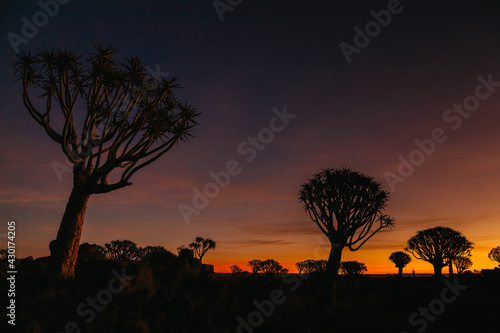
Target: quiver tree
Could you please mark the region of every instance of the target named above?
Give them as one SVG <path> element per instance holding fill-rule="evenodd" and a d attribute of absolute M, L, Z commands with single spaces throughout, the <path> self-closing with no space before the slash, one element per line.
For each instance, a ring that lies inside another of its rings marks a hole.
<path fill-rule="evenodd" d="M 382 183 L 376 182 L 373 178 L 347 168 L 340 169 L 326 169 L 315 175 L 306 183 L 302 185 L 299 194 L 300 201 L 304 203 L 304 210 L 308 212 L 311 219 L 329 239 L 331 247 L 326 269 L 328 277 L 331 282 L 331 288 L 330 292 L 333 302 L 335 301 L 335 289 L 338 273 L 341 263 L 342 249 L 347 246 L 351 251 L 356 251 L 377 232 L 383 229 L 393 227 L 394 219 L 383 213 L 389 198 L 389 192 L 382 190 Z"/>
<path fill-rule="evenodd" d="M 403 272 L 403 268 L 406 267 L 407 264 L 411 262 L 411 257 L 407 254 L 401 251 L 397 251 L 397 252 L 392 253 L 389 258 L 389 260 L 393 262 L 398 269 L 398 277 L 402 277 Z"/>
<path fill-rule="evenodd" d="M 498 263 L 500 268 L 500 247 L 495 247 L 489 252 L 488 256 L 490 260 L 495 261 Z"/>
<path fill-rule="evenodd" d="M 189 246 L 189 247 L 193 252 L 196 258 L 197 258 L 201 261 L 204 256 L 208 250 L 215 249 L 216 247 L 216 242 L 210 239 L 205 239 L 201 237 L 196 237 L 195 242 L 192 242 Z"/>
<path fill-rule="evenodd" d="M 461 274 L 466 270 L 470 268 L 473 264 L 470 258 L 466 256 L 459 256 L 454 259 L 453 258 L 453 263 L 457 269 L 457 273 L 460 275 Z"/>
<path fill-rule="evenodd" d="M 405 251 L 410 252 L 416 259 L 420 259 L 428 262 L 432 264 L 434 268 L 434 276 L 442 276 L 442 268 L 447 265 L 450 265 L 454 259 L 460 256 L 469 256 L 474 244 L 467 240 L 465 236 L 458 231 L 451 228 L 438 226 L 439 227 L 430 228 L 416 232 L 418 233 L 409 239 Z"/>
<path fill-rule="evenodd" d="M 56 266 L 57 274 L 64 279 L 74 277 L 74 269 L 87 203 L 92 194 L 105 193 L 131 185 L 130 178 L 139 170 L 153 162 L 172 149 L 176 144 L 189 138 L 199 113 L 188 103 L 179 101 L 174 95 L 174 90 L 179 87 L 176 77 L 169 78 L 161 77 L 157 79 L 148 76 L 147 68 L 137 57 L 127 58 L 123 64 L 118 62 L 112 57 L 118 51 L 112 47 L 104 48 L 98 45 L 95 53 L 88 55 L 85 66 L 79 55 L 67 50 L 40 50 L 34 53 L 19 53 L 14 66 L 17 78 L 22 82 L 24 104 L 32 117 L 59 146 L 69 161 L 73 163 L 73 187 L 59 229 L 56 240 L 51 243 L 50 250 Z"/>

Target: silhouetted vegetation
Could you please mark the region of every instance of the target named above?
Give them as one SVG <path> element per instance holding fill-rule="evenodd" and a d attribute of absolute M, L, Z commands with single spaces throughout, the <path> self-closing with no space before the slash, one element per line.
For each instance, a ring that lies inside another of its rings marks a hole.
<path fill-rule="evenodd" d="M 167 250 L 162 246 L 147 246 L 144 248 L 140 248 L 139 251 L 140 255 L 140 259 L 144 262 L 149 264 L 153 270 L 163 270 L 167 268 L 170 264 L 174 262 L 177 256 L 171 252 Z"/>
<path fill-rule="evenodd" d="M 341 263 L 341 267 L 340 269 L 343 275 L 350 277 L 358 276 L 362 274 L 367 271 L 367 268 L 365 264 L 361 262 L 353 261 L 344 261 Z"/>
<path fill-rule="evenodd" d="M 283 269 L 282 265 L 273 259 L 267 259 L 263 261 L 262 261 L 260 267 L 263 273 L 270 274 L 277 274 L 281 273 Z"/>
<path fill-rule="evenodd" d="M 389 258 L 389 260 L 393 262 L 398 269 L 398 277 L 402 277 L 403 272 L 403 268 L 407 266 L 407 264 L 411 262 L 411 257 L 407 254 L 401 251 L 397 251 L 397 252 L 392 253 Z"/>
<path fill-rule="evenodd" d="M 196 237 L 195 241 L 189 244 L 189 248 L 193 251 L 194 255 L 201 261 L 204 256 L 208 250 L 215 249 L 216 247 L 216 242 L 210 239 L 205 239 L 201 237 Z"/>
<path fill-rule="evenodd" d="M 243 270 L 237 265 L 234 265 L 230 266 L 231 273 L 234 274 L 238 274 L 243 272 Z"/>
<path fill-rule="evenodd" d="M 389 192 L 382 190 L 382 185 L 371 177 L 347 168 L 340 169 L 326 169 L 315 175 L 306 183 L 302 185 L 299 194 L 300 201 L 304 203 L 304 208 L 312 220 L 328 238 L 331 244 L 331 248 L 327 264 L 327 271 L 331 284 L 329 292 L 334 303 L 335 299 L 335 287 L 339 270 L 341 265 L 342 249 L 347 246 L 351 251 L 356 251 L 377 232 L 383 229 L 393 227 L 394 219 L 383 213 L 389 198 Z"/>
<path fill-rule="evenodd" d="M 60 146 L 69 161 L 73 163 L 73 186 L 56 238 L 50 245 L 54 268 L 61 278 L 73 278 L 87 203 L 91 195 L 108 192 L 131 185 L 131 176 L 169 151 L 180 142 L 188 139 L 196 123 L 195 119 L 199 114 L 189 103 L 179 101 L 172 92 L 179 87 L 176 77 L 169 79 L 148 77 L 147 68 L 138 58 L 132 57 L 120 62 L 112 57 L 118 52 L 112 47 L 96 46 L 96 52 L 88 55 L 86 65 L 81 61 L 82 57 L 71 51 L 63 49 L 42 49 L 35 52 L 20 52 L 14 66 L 17 77 L 22 83 L 24 105 L 37 123 L 43 127 L 48 136 Z M 109 183 L 109 179 L 118 179 L 113 183 Z M 79 124 L 75 119 L 83 119 Z"/>
<path fill-rule="evenodd" d="M 457 273 L 460 275 L 461 274 L 472 266 L 473 264 L 470 258 L 466 256 L 460 256 L 453 259 L 453 263 L 457 269 Z"/>
<path fill-rule="evenodd" d="M 500 247 L 495 247 L 489 252 L 488 256 L 490 260 L 495 261 L 498 263 L 500 268 Z"/>
<path fill-rule="evenodd" d="M 406 251 L 410 252 L 416 259 L 420 259 L 428 262 L 432 264 L 434 268 L 434 272 L 435 276 L 441 276 L 443 267 L 447 265 L 452 265 L 452 261 L 459 256 L 468 256 L 473 247 L 473 243 L 467 240 L 465 236 L 459 232 L 451 228 L 437 226 L 439 227 L 430 228 L 417 232 L 417 234 L 409 239 Z M 450 268 L 450 274 L 453 272 Z"/>
<path fill-rule="evenodd" d="M 128 240 L 114 240 L 109 243 L 105 243 L 106 253 L 109 258 L 113 260 L 125 261 L 140 260 L 141 258 L 139 250 L 135 242 Z"/>
<path fill-rule="evenodd" d="M 254 259 L 250 261 L 249 260 L 248 265 L 251 269 L 252 273 L 257 274 L 261 269 L 262 265 L 262 261 L 257 259 Z"/>
<path fill-rule="evenodd" d="M 300 275 L 301 274 L 310 274 L 315 272 L 322 273 L 326 272 L 327 262 L 327 261 L 322 259 L 320 260 L 316 260 L 308 259 L 301 262 L 297 262 L 295 265 Z"/>

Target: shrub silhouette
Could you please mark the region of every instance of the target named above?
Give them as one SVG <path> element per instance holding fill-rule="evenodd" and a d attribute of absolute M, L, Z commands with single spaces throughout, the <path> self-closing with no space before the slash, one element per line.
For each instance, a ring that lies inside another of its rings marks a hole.
<path fill-rule="evenodd" d="M 147 246 L 144 248 L 140 248 L 138 252 L 140 253 L 140 260 L 149 264 L 153 270 L 163 270 L 169 266 L 173 262 L 174 262 L 177 256 L 171 252 L 167 250 L 162 246 Z"/>
<path fill-rule="evenodd" d="M 140 260 L 141 258 L 140 254 L 139 249 L 136 244 L 132 241 L 128 240 L 114 240 L 109 243 L 105 243 L 106 252 L 109 258 L 113 260 L 125 261 Z"/>
<path fill-rule="evenodd" d="M 342 274 L 347 276 L 350 277 L 355 277 L 360 275 L 367 271 L 367 269 L 364 263 L 356 261 L 345 261 L 341 263 L 341 270 Z"/>

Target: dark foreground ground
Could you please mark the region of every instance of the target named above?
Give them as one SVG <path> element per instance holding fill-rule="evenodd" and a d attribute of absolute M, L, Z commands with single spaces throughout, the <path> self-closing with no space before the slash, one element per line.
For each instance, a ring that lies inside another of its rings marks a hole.
<path fill-rule="evenodd" d="M 0 332 L 165 332 L 236 332 L 240 333 L 265 332 L 500 332 L 500 269 L 483 275 L 467 274 L 456 280 L 452 278 L 435 279 L 431 277 L 393 277 L 377 278 L 363 277 L 355 281 L 341 276 L 337 289 L 337 304 L 335 309 L 324 303 L 325 293 L 321 275 L 301 276 L 292 274 L 283 276 L 211 274 L 192 262 L 178 262 L 169 269 L 152 271 L 149 266 L 138 263 L 124 263 L 102 260 L 79 264 L 75 280 L 71 282 L 56 281 L 46 273 L 47 266 L 41 261 L 28 262 L 19 266 L 16 282 L 16 326 L 6 325 L 4 313 Z M 2 309 L 6 309 L 5 295 L 8 288 L 5 271 L 1 273 Z"/>

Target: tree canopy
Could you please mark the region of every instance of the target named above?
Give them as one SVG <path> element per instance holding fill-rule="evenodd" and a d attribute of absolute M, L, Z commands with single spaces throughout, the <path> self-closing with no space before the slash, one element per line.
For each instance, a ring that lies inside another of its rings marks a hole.
<path fill-rule="evenodd" d="M 216 242 L 210 239 L 205 239 L 201 237 L 196 237 L 195 241 L 189 244 L 189 247 L 193 252 L 196 258 L 197 258 L 201 261 L 204 256 L 207 252 L 208 250 L 215 249 L 216 247 Z"/>
<path fill-rule="evenodd" d="M 473 264 L 470 258 L 466 256 L 458 256 L 452 261 L 455 266 L 457 269 L 457 273 L 460 274 L 471 267 L 472 267 Z"/>
<path fill-rule="evenodd" d="M 140 260 L 141 258 L 139 250 L 135 242 L 128 240 L 114 240 L 109 243 L 105 243 L 106 253 L 109 258 L 113 260 L 125 261 Z"/>
<path fill-rule="evenodd" d="M 442 267 L 451 264 L 452 260 L 460 256 L 469 256 L 474 244 L 468 240 L 463 234 L 451 228 L 438 226 L 439 227 L 429 228 L 424 230 L 418 231 L 416 235 L 412 237 L 408 240 L 408 245 L 405 250 L 413 255 L 416 259 L 420 259 L 431 263 L 434 267 L 434 272 L 436 276 L 441 276 Z"/>
<path fill-rule="evenodd" d="M 328 238 L 331 245 L 331 249 L 326 268 L 327 273 L 332 282 L 330 291 L 333 303 L 335 302 L 335 286 L 341 263 L 342 251 L 344 247 L 348 247 L 351 251 L 356 251 L 380 230 L 394 227 L 394 219 L 388 215 L 384 213 L 389 197 L 389 192 L 382 189 L 382 184 L 370 177 L 349 168 L 325 169 L 316 174 L 300 187 L 299 199 L 304 205 L 304 209 L 309 215 L 311 219 Z"/>
<path fill-rule="evenodd" d="M 389 260 L 393 262 L 398 269 L 398 276 L 401 277 L 402 275 L 403 268 L 406 267 L 407 264 L 411 262 L 411 257 L 407 254 L 406 253 L 401 251 L 396 251 L 398 252 L 394 252 L 390 255 Z"/>

